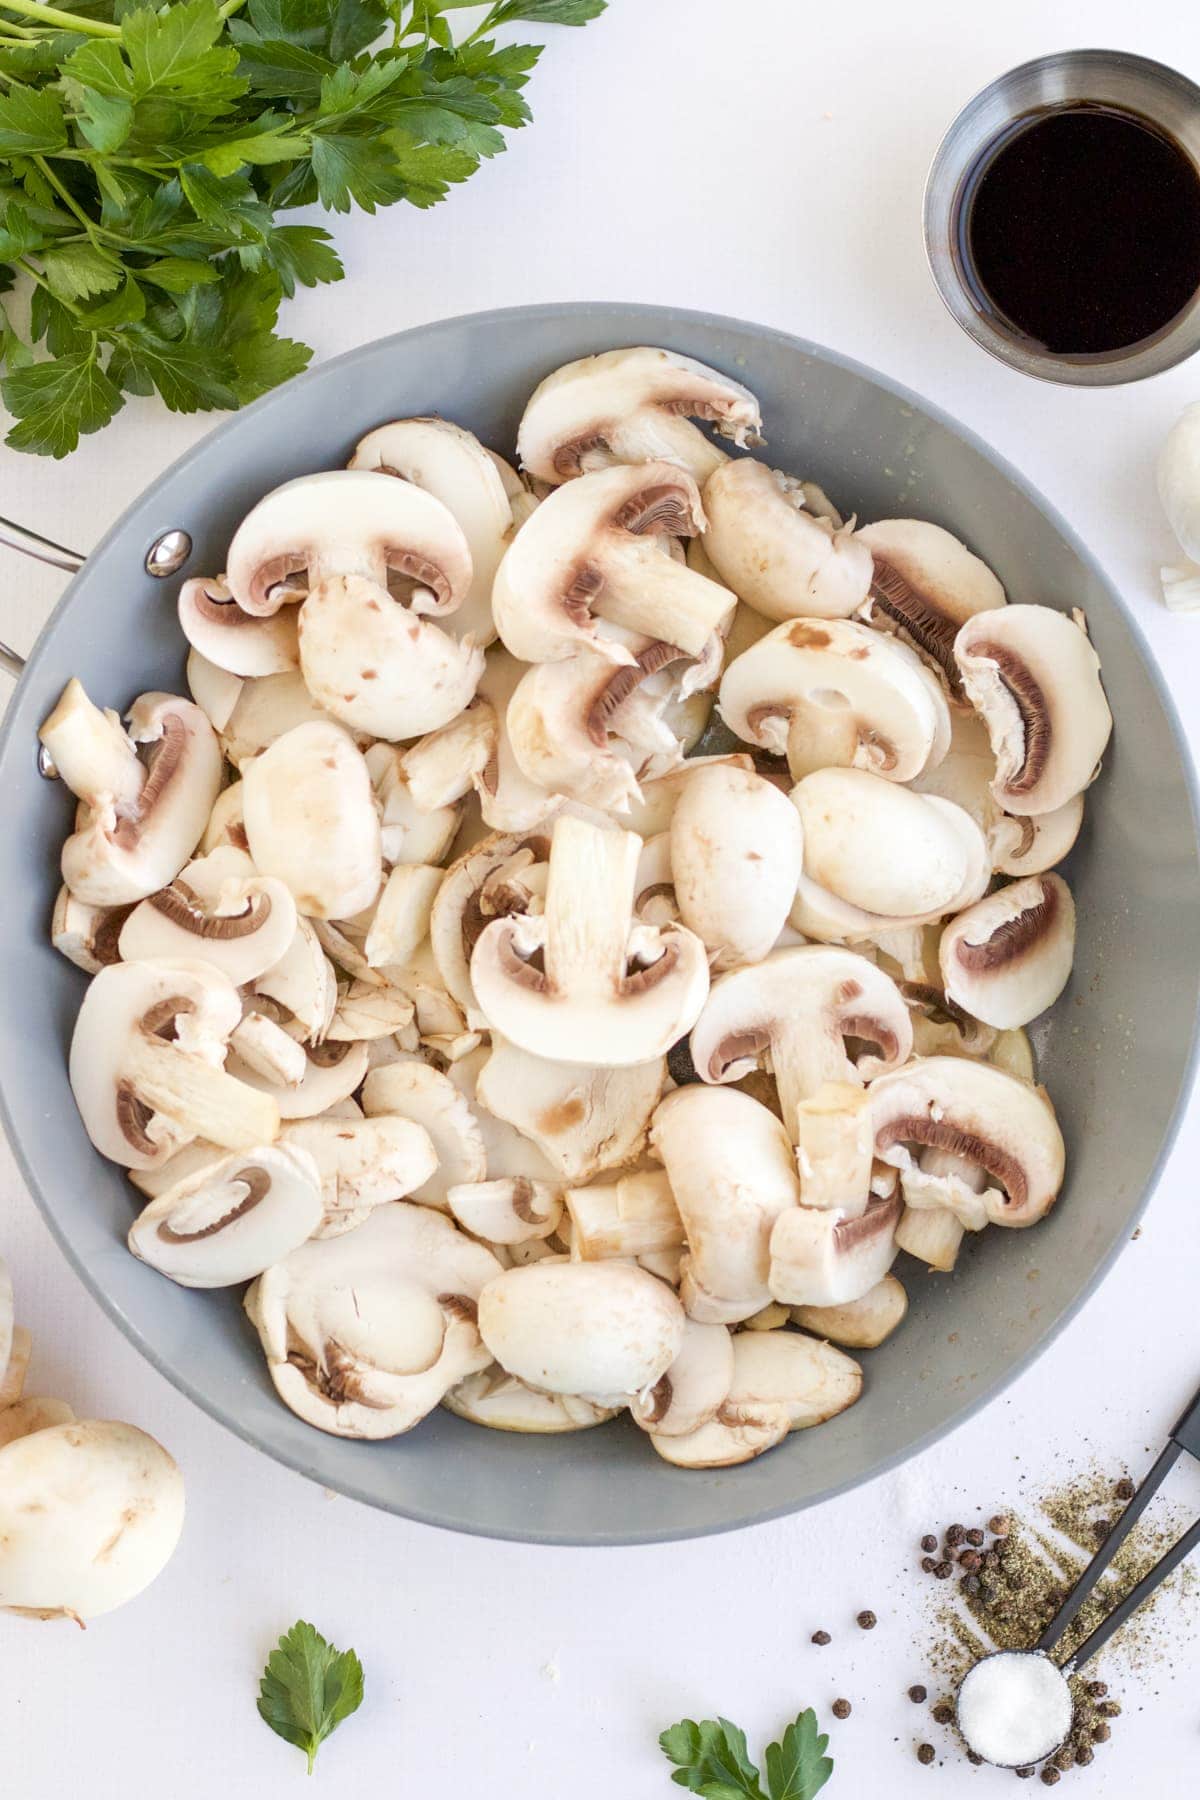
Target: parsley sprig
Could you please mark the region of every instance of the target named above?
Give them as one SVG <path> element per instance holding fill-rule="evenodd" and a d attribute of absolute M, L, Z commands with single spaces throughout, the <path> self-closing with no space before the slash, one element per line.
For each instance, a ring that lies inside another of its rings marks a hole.
<path fill-rule="evenodd" d="M 340 280 L 344 269 L 326 230 L 279 221 L 288 210 L 316 203 L 335 213 L 407 203 L 428 208 L 506 146 L 504 133 L 529 122 L 524 89 L 542 46 L 499 42 L 495 32 L 514 23 L 581 25 L 603 12 L 607 0 L 496 0 L 473 31 L 456 42 L 449 16 L 474 0 L 178 0 L 154 9 L 136 0 L 76 0 L 69 10 L 33 0 L 0 0 L 0 392 L 16 423 L 6 439 L 13 448 L 61 457 L 113 418 L 128 395 L 157 393 L 173 412 L 238 407 L 305 368 L 312 350 L 276 331 L 280 303 L 298 288 Z M 3 299 L 14 287 L 33 289 L 27 308 Z"/>
<path fill-rule="evenodd" d="M 305 1752 L 310 1776 L 321 1744 L 362 1704 L 365 1689 L 362 1665 L 354 1651 L 338 1652 L 314 1627 L 305 1621 L 298 1621 L 280 1640 L 268 1660 L 261 1680 L 258 1710 L 265 1723 L 278 1735 Z"/>
<path fill-rule="evenodd" d="M 758 1768 L 750 1761 L 744 1732 L 724 1718 L 700 1721 L 683 1720 L 662 1733 L 659 1742 L 664 1754 L 676 1767 L 671 1780 L 705 1800 L 813 1800 L 832 1774 L 834 1763 L 825 1753 L 829 1737 L 819 1733 L 815 1712 L 809 1707 L 788 1726 L 779 1741 L 768 1746 L 765 1752 L 767 1790 L 762 1787 Z"/>

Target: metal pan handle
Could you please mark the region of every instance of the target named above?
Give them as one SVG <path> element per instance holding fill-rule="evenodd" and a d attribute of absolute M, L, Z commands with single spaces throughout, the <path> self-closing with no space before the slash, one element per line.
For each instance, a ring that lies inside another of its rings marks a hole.
<path fill-rule="evenodd" d="M 0 544 L 40 561 L 73 574 L 81 568 L 85 560 L 84 555 L 60 545 L 7 519 L 0 517 Z M 0 640 L 0 668 L 15 679 L 19 678 L 25 666 L 25 659 Z"/>

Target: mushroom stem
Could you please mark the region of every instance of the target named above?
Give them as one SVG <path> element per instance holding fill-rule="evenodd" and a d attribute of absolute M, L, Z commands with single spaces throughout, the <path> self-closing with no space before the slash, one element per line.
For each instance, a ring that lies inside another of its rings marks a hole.
<path fill-rule="evenodd" d="M 100 710 L 89 698 L 78 679 L 72 677 L 38 734 L 60 777 L 74 794 L 88 802 L 100 794 L 110 797 L 117 807 L 131 807 L 139 798 L 148 774 L 114 712 Z"/>
<path fill-rule="evenodd" d="M 798 1014 L 785 1017 L 778 1024 L 772 1038 L 771 1059 L 784 1124 L 795 1144 L 799 1144 L 804 1128 L 801 1122 L 805 1106 L 825 1083 L 847 1084 L 853 1078 L 853 1066 L 846 1057 L 839 1037 L 814 1029 L 810 1018 Z"/>
<path fill-rule="evenodd" d="M 613 540 L 605 555 L 605 585 L 595 609 L 610 623 L 680 648 L 689 656 L 699 657 L 731 612 L 735 600 L 728 589 L 664 555 L 654 536 L 626 536 Z"/>
<path fill-rule="evenodd" d="M 800 1180 L 800 1204 L 823 1210 L 840 1207 L 847 1216 L 861 1216 L 869 1202 L 874 1140 L 869 1099 L 866 1090 L 843 1080 L 823 1086 L 810 1097 L 799 1102 L 795 1109 L 793 1137 Z"/>
<path fill-rule="evenodd" d="M 606 996 L 624 976 L 641 840 L 636 834 L 618 830 L 599 830 L 585 821 L 566 816 L 555 822 L 545 904 L 545 969 L 552 989 L 565 994 Z"/>
<path fill-rule="evenodd" d="M 275 1101 L 200 1057 L 183 1051 L 178 1044 L 144 1032 L 136 1032 L 130 1042 L 123 1064 L 123 1073 L 137 1099 L 181 1129 L 228 1149 L 244 1149 L 273 1142 L 279 1132 L 279 1113 Z"/>
<path fill-rule="evenodd" d="M 895 1234 L 896 1246 L 939 1272 L 950 1272 L 954 1268 L 965 1229 L 954 1213 L 944 1208 L 914 1208 L 906 1206 Z"/>

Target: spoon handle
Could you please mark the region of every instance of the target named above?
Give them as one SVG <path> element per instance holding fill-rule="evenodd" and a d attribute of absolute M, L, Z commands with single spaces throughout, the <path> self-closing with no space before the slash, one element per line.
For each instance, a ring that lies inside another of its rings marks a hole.
<path fill-rule="evenodd" d="M 1153 1591 L 1200 1543 L 1200 1520 L 1197 1520 L 1160 1559 L 1142 1580 L 1090 1635 L 1063 1667 L 1063 1674 L 1069 1674 L 1086 1664 L 1141 1605 Z"/>

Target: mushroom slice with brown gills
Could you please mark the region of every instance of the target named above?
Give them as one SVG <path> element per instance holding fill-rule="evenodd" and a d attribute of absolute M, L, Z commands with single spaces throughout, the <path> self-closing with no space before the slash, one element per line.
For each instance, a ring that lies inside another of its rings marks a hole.
<path fill-rule="evenodd" d="M 286 1122 L 281 1131 L 280 1144 L 311 1160 L 318 1176 L 321 1208 L 310 1234 L 317 1238 L 345 1230 L 371 1208 L 410 1196 L 437 1171 L 437 1156 L 428 1132 L 408 1118 L 384 1115 L 367 1118 L 339 1118 L 326 1115 Z"/>
<path fill-rule="evenodd" d="M 554 1393 L 578 1395 L 604 1407 L 626 1404 L 658 1381 L 678 1355 L 684 1332 L 684 1312 L 674 1294 L 662 1282 L 633 1265 L 616 1261 L 585 1263 L 550 1259 L 506 1271 L 487 1283 L 479 1297 L 479 1330 L 486 1346 L 500 1366 L 535 1387 Z"/>
<path fill-rule="evenodd" d="M 517 448 L 522 468 L 540 480 L 557 484 L 616 463 L 672 462 L 684 467 L 701 483 L 726 459 L 723 451 L 690 420 L 700 419 L 740 446 L 758 442 L 761 420 L 757 399 L 744 386 L 704 364 L 669 350 L 645 346 L 609 351 L 568 363 L 543 380 L 528 400 L 519 430 Z"/>
<path fill-rule="evenodd" d="M 600 1407 L 573 1395 L 554 1395 L 538 1391 L 495 1365 L 465 1379 L 444 1396 L 442 1404 L 447 1411 L 471 1423 L 497 1430 L 534 1435 L 551 1435 L 590 1429 L 613 1418 L 618 1408 Z"/>
<path fill-rule="evenodd" d="M 722 718 L 738 736 L 772 754 L 787 755 L 793 780 L 830 765 L 863 768 L 894 782 L 908 782 L 941 761 L 951 743 L 950 713 L 942 688 L 909 646 L 850 620 L 796 618 L 775 628 L 728 665 L 721 683 L 719 704 Z"/>
<path fill-rule="evenodd" d="M 218 794 L 199 846 L 200 853 L 206 855 L 213 850 L 227 845 L 248 852 L 244 826 L 243 801 L 243 787 L 239 778 Z"/>
<path fill-rule="evenodd" d="M 513 525 L 512 506 L 494 458 L 472 433 L 440 417 L 415 417 L 390 422 L 371 431 L 357 443 L 349 468 L 374 470 L 410 483 L 439 499 L 460 526 L 469 550 L 472 568 L 471 581 L 452 622 L 455 636 L 470 634 L 479 646 L 490 644 L 496 635 L 491 612 L 491 592 L 494 575 Z"/>
<path fill-rule="evenodd" d="M 459 1224 L 472 1235 L 494 1245 L 519 1243 L 551 1237 L 557 1230 L 562 1217 L 563 1205 L 560 1186 L 518 1176 L 454 1185 L 448 1188 L 446 1196 L 448 1208 Z"/>
<path fill-rule="evenodd" d="M 255 995 L 275 1003 L 304 1040 L 314 1043 L 321 1043 L 332 1019 L 337 999 L 337 985 L 334 969 L 326 957 L 311 921 L 298 913 L 296 930 L 284 955 L 253 984 Z"/>
<path fill-rule="evenodd" d="M 53 947 L 79 968 L 92 975 L 120 958 L 118 942 L 121 929 L 132 909 L 129 904 L 113 908 L 93 906 L 76 898 L 64 884 L 57 895 L 52 917 L 51 936 Z"/>
<path fill-rule="evenodd" d="M 1083 794 L 1079 794 L 1051 813 L 1013 817 L 1001 813 L 989 833 L 994 867 L 997 872 L 1016 877 L 1039 874 L 1051 869 L 1065 858 L 1073 847 L 1082 825 L 1084 810 Z"/>
<path fill-rule="evenodd" d="M 777 788 L 757 775 L 722 763 L 700 770 L 685 784 L 673 815 L 670 833 L 670 860 L 676 901 L 682 922 L 702 939 L 715 972 L 763 960 L 785 926 L 803 865 L 803 835 L 797 811 Z"/>
<path fill-rule="evenodd" d="M 375 1208 L 364 1222 L 343 1235 L 306 1244 L 262 1275 L 246 1294 L 246 1310 L 260 1337 L 279 1397 L 304 1421 L 337 1436 L 386 1439 L 411 1429 L 461 1380 L 486 1368 L 492 1359 L 480 1340 L 476 1320 L 480 1292 L 501 1267 L 489 1250 L 461 1234 L 451 1221 L 423 1207 L 399 1202 Z"/>
<path fill-rule="evenodd" d="M 865 1209 L 818 1208 L 802 1205 L 785 1212 L 776 1220 L 771 1233 L 769 1286 L 773 1298 L 787 1305 L 838 1306 L 861 1298 L 887 1274 L 896 1255 L 895 1233 L 904 1207 L 898 1195 L 890 1199 L 870 1198 Z"/>
<path fill-rule="evenodd" d="M 861 1393 L 862 1375 L 857 1363 L 830 1345 L 792 1331 L 740 1332 L 733 1336 L 733 1374 L 729 1392 L 712 1420 L 684 1437 L 650 1434 L 655 1449 L 665 1460 L 685 1468 L 713 1468 L 749 1461 L 781 1441 L 791 1431 L 820 1425 L 855 1403 Z"/>
<path fill-rule="evenodd" d="M 802 1305 L 793 1307 L 790 1312 L 795 1323 L 815 1336 L 847 1348 L 868 1349 L 878 1347 L 900 1324 L 906 1315 L 908 1302 L 904 1287 L 894 1275 L 888 1274 L 856 1300 L 837 1305 Z"/>
<path fill-rule="evenodd" d="M 548 861 L 550 836 L 491 833 L 449 864 L 432 904 L 429 929 L 432 951 L 445 987 L 470 1021 L 479 1009 L 470 977 L 470 956 L 484 928 L 493 918 L 529 910 L 537 895 L 530 883 L 531 871 Z"/>
<path fill-rule="evenodd" d="M 76 830 L 65 842 L 62 854 L 63 879 L 74 897 L 91 905 L 105 907 L 135 902 L 171 882 L 197 847 L 221 784 L 221 751 L 209 720 L 194 702 L 163 693 L 143 693 L 130 710 L 128 736 L 122 733 L 115 715 L 98 711 L 73 678 L 38 734 L 66 786 L 85 804 Z M 138 745 L 148 746 L 144 762 L 137 756 Z"/>
<path fill-rule="evenodd" d="M 760 963 L 719 976 L 691 1037 L 692 1060 L 702 1082 L 733 1083 L 748 1073 L 769 1053 L 789 1142 L 795 1143 L 798 1108 L 828 1081 L 860 1085 L 903 1063 L 911 1047 L 911 1023 L 906 1003 L 892 979 L 865 958 L 846 950 L 823 945 L 779 950 Z"/>
<path fill-rule="evenodd" d="M 517 760 L 508 723 L 509 705 L 526 668 L 500 644 L 490 647 L 477 692 L 494 710 L 496 725 L 495 753 L 472 780 L 485 824 L 497 831 L 522 833 L 536 829 L 546 821 L 560 804 L 560 797 L 526 775 Z"/>
<path fill-rule="evenodd" d="M 315 1118 L 354 1093 L 364 1080 L 369 1066 L 369 1048 L 365 1042 L 304 1044 L 306 1071 L 299 1084 L 276 1081 L 264 1076 L 242 1059 L 235 1048 L 231 1048 L 227 1067 L 240 1081 L 272 1099 L 282 1120 Z"/>
<path fill-rule="evenodd" d="M 448 1191 L 454 1187 L 486 1181 L 488 1173 L 484 1141 L 470 1104 L 446 1075 L 415 1058 L 372 1069 L 363 1086 L 362 1103 L 369 1120 L 383 1113 L 412 1121 L 429 1134 L 436 1157 L 436 1167 L 422 1183 L 411 1190 L 412 1199 L 445 1212 L 449 1210 Z"/>
<path fill-rule="evenodd" d="M 1052 1207 L 1062 1184 L 1066 1153 L 1054 1110 L 1043 1091 L 988 1064 L 957 1057 L 933 1057 L 881 1076 L 869 1089 L 877 1157 L 900 1169 L 902 1184 L 924 1149 L 942 1152 L 984 1172 L 986 1183 L 976 1196 L 963 1181 L 930 1203 L 953 1206 L 967 1230 L 978 1230 L 990 1222 L 1018 1228 L 1034 1224 Z M 905 1193 L 911 1207 L 915 1195 L 910 1185 Z"/>
<path fill-rule="evenodd" d="M 69 1076 L 85 1129 L 98 1151 L 127 1168 L 150 1168 L 197 1135 L 232 1150 L 272 1143 L 278 1132 L 279 1116 L 275 1103 L 221 1067 L 228 1038 L 241 1017 L 241 999 L 229 979 L 204 963 L 160 960 L 116 965 L 101 970 L 90 983 L 76 1019 L 69 1056 Z"/>
<path fill-rule="evenodd" d="M 637 662 L 614 669 L 612 662 L 595 650 L 583 649 L 565 661 L 537 664 L 527 669 L 513 691 L 504 722 L 513 759 L 525 782 L 541 789 L 556 807 L 564 795 L 584 806 L 620 814 L 638 797 L 637 768 L 647 759 L 622 738 L 623 712 L 642 679 L 642 666 Z"/>
<path fill-rule="evenodd" d="M 284 882 L 257 874 L 249 857 L 227 846 L 186 865 L 174 882 L 137 905 L 119 932 L 120 957 L 129 962 L 156 957 L 194 957 L 213 965 L 239 986 L 252 982 L 276 965 L 289 948 L 296 931 L 296 905 Z"/>
<path fill-rule="evenodd" d="M 764 1107 L 742 1093 L 690 1085 L 667 1095 L 655 1113 L 651 1135 L 654 1151 L 661 1157 L 684 1228 L 688 1249 L 681 1268 L 681 1298 L 689 1315 L 704 1323 L 733 1323 L 750 1317 L 773 1298 L 768 1285 L 770 1234 L 777 1216 L 797 1206 L 800 1192 L 790 1140 L 781 1123 Z"/>
<path fill-rule="evenodd" d="M 804 777 L 791 794 L 804 828 L 804 873 L 808 878 L 848 904 L 879 915 L 918 916 L 949 909 L 962 890 L 971 869 L 964 833 L 973 824 L 964 813 L 960 833 L 955 816 L 944 811 L 951 804 L 921 795 L 861 769 L 826 768 Z"/>
<path fill-rule="evenodd" d="M 955 639 L 954 652 L 966 693 L 986 724 L 997 766 L 992 791 L 1005 812 L 1022 816 L 1052 813 L 1081 793 L 1095 778 L 1112 729 L 1112 718 L 1100 680 L 1100 663 L 1080 619 L 1037 605 L 1012 605 L 1001 614 L 969 620 Z"/>
<path fill-rule="evenodd" d="M 296 613 L 289 608 L 264 617 L 242 610 L 222 578 L 200 577 L 183 582 L 178 599 L 178 615 L 181 628 L 190 645 L 216 667 L 238 677 L 261 677 L 296 669 L 299 665 Z"/>
<path fill-rule="evenodd" d="M 725 1324 L 701 1323 L 689 1317 L 685 1323 L 682 1346 L 670 1367 L 655 1384 L 636 1397 L 630 1409 L 634 1422 L 656 1437 L 682 1437 L 698 1430 L 715 1416 L 728 1395 L 734 1376 L 734 1340 Z"/>
<path fill-rule="evenodd" d="M 853 532 L 853 523 L 834 526 L 827 517 L 809 510 L 805 484 L 752 458 L 725 461 L 708 479 L 702 493 L 708 523 L 704 538 L 705 552 L 727 585 L 750 607 L 772 619 L 847 618 L 866 599 L 872 576 L 872 553 Z"/>
<path fill-rule="evenodd" d="M 919 520 L 886 520 L 860 528 L 856 538 L 871 551 L 874 561 L 869 592 L 860 614 L 873 627 L 897 634 L 911 644 L 945 684 L 951 699 L 958 705 L 966 704 L 953 639 L 965 621 L 982 612 L 991 612 L 1007 604 L 1002 585 L 986 565 L 943 527 Z"/>
<path fill-rule="evenodd" d="M 476 1094 L 481 1105 L 529 1139 L 567 1183 L 588 1183 L 604 1172 L 631 1164 L 644 1150 L 650 1122 L 666 1076 L 665 1058 L 621 1068 L 571 1065 L 531 1055 L 494 1033 L 491 1052 L 479 1075 Z"/>
<path fill-rule="evenodd" d="M 586 1261 L 644 1256 L 684 1247 L 686 1232 L 667 1174 L 661 1169 L 646 1168 L 622 1175 L 614 1182 L 567 1188 L 565 1198 L 573 1228 L 572 1249 L 577 1259 Z"/>
<path fill-rule="evenodd" d="M 598 828 L 570 816 L 559 816 L 554 825 L 544 914 L 495 919 L 480 935 L 471 958 L 471 978 L 481 1010 L 491 1026 L 520 1047 L 547 1058 L 596 1066 L 626 1066 L 657 1059 L 696 1022 L 708 991 L 707 959 L 701 941 L 680 925 L 657 928 L 631 923 L 640 840 L 635 834 Z"/>
<path fill-rule="evenodd" d="M 939 954 L 947 998 L 972 1016 L 1002 1030 L 1023 1026 L 1053 1005 L 1069 979 L 1074 955 L 1075 907 L 1069 887 L 1059 876 L 1049 872 L 1004 886 L 958 915 L 942 934 Z"/>
<path fill-rule="evenodd" d="M 333 721 L 302 724 L 280 738 L 243 769 L 245 828 L 251 856 L 260 873 L 278 878 L 289 888 L 300 912 L 322 919 L 348 918 L 365 909 L 376 899 L 382 876 L 380 824 L 365 762 L 347 732 Z"/>
<path fill-rule="evenodd" d="M 500 565 L 493 590 L 493 610 L 500 637 L 512 655 L 532 664 L 561 660 L 590 644 L 616 664 L 633 662 L 633 654 L 617 640 L 598 634 L 597 619 L 698 657 L 732 611 L 736 598 L 725 588 L 661 552 L 660 536 L 689 537 L 704 529 L 705 517 L 696 485 L 685 472 L 664 462 L 588 474 L 551 494 L 513 540 Z"/>
<path fill-rule="evenodd" d="M 128 1231 L 129 1247 L 137 1257 L 183 1286 L 205 1288 L 228 1286 L 253 1279 L 307 1240 L 320 1222 L 322 1211 L 321 1188 L 316 1164 L 304 1150 L 283 1143 L 232 1154 L 182 1181 L 148 1204 Z"/>

